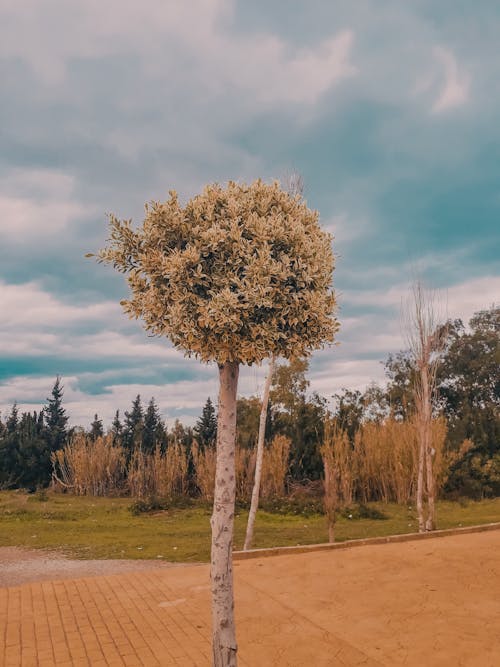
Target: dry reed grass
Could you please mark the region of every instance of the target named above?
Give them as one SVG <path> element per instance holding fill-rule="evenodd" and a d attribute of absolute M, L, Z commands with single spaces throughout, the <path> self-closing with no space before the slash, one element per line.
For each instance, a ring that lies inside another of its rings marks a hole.
<path fill-rule="evenodd" d="M 184 448 L 179 444 L 175 442 L 170 444 L 164 453 L 158 445 L 152 454 L 147 454 L 138 448 L 133 451 L 129 464 L 127 474 L 127 484 L 131 496 L 138 498 L 152 497 L 171 498 L 186 494 L 187 488 L 188 458 Z"/>
<path fill-rule="evenodd" d="M 408 503 L 415 497 L 417 478 L 418 456 L 418 425 L 416 419 L 401 421 L 390 418 L 381 423 L 367 423 L 357 432 L 354 442 L 354 467 L 356 479 L 356 495 L 361 502 L 376 500 L 387 502 Z M 446 461 L 443 453 L 446 434 L 446 424 L 443 418 L 433 419 L 431 426 L 432 445 L 434 452 L 433 463 L 438 489 L 442 487 L 443 472 L 446 467 Z"/>
<path fill-rule="evenodd" d="M 101 496 L 114 495 L 122 490 L 125 473 L 126 463 L 124 449 L 120 446 L 114 445 L 111 435 L 99 437 L 94 441 L 83 433 L 77 433 L 70 442 L 62 449 L 52 453 L 51 458 L 53 469 L 53 484 L 55 489 L 68 489 L 76 495 L 86 495 Z"/>
<path fill-rule="evenodd" d="M 271 499 L 285 496 L 285 482 L 289 464 L 289 458 L 291 442 L 289 438 L 283 435 L 276 435 L 264 450 L 262 478 L 261 483 L 261 496 L 265 499 Z"/>

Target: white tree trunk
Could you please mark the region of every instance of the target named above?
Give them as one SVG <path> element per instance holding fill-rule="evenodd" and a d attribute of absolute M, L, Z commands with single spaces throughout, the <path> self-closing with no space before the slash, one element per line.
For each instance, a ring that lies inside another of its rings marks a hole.
<path fill-rule="evenodd" d="M 258 440 L 257 445 L 255 475 L 250 508 L 247 525 L 246 535 L 243 549 L 248 550 L 252 547 L 255 520 L 259 502 L 263 458 L 264 450 L 265 434 L 270 388 L 275 365 L 275 360 L 273 356 L 270 361 L 269 368 L 264 387 L 260 414 Z"/>
<path fill-rule="evenodd" d="M 432 457 L 432 409 L 430 392 L 429 388 L 430 384 L 429 379 L 428 370 L 425 365 L 422 371 L 423 397 L 423 413 L 422 417 L 424 432 L 425 462 L 426 483 L 427 497 L 427 515 L 425 521 L 425 531 L 431 531 L 435 529 L 435 484 Z"/>
<path fill-rule="evenodd" d="M 418 460 L 417 483 L 417 488 L 416 503 L 418 520 L 419 532 L 425 532 L 425 522 L 423 505 L 424 485 L 425 450 L 425 436 L 421 416 L 421 408 L 417 408 L 418 446 Z"/>
<path fill-rule="evenodd" d="M 239 370 L 239 365 L 235 362 L 225 362 L 219 369 L 220 382 L 218 412 L 217 445 L 217 455 L 213 512 L 211 520 L 212 533 L 211 564 L 213 640 L 213 667 L 235 667 L 237 663 L 237 650 L 234 615 L 232 552 L 234 522 L 235 488 L 236 401 Z"/>

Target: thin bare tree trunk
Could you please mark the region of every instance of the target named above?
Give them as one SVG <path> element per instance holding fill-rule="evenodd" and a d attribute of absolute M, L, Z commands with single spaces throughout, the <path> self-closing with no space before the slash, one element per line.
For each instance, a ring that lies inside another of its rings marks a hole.
<path fill-rule="evenodd" d="M 422 369 L 423 401 L 423 413 L 422 417 L 424 430 L 425 462 L 426 472 L 427 508 L 427 516 L 425 522 L 425 531 L 431 531 L 435 529 L 435 483 L 432 459 L 432 415 L 431 398 L 429 390 L 430 383 L 428 373 L 428 369 L 425 365 Z"/>
<path fill-rule="evenodd" d="M 249 513 L 245 540 L 243 549 L 246 550 L 250 549 L 252 545 L 255 520 L 259 502 L 260 489 L 262 472 L 262 467 L 264 451 L 265 434 L 270 388 L 275 366 L 275 359 L 273 356 L 270 361 L 269 368 L 264 387 L 260 414 L 258 440 L 257 444 L 256 461 L 254 484 L 252 492 L 251 504 Z"/>
<path fill-rule="evenodd" d="M 440 355 L 444 346 L 446 327 L 437 327 L 432 295 L 425 294 L 420 282 L 413 285 L 413 297 L 407 325 L 409 346 L 415 365 L 416 375 L 413 385 L 418 433 L 417 501 L 419 532 L 434 530 L 436 525 L 435 513 L 436 489 L 435 473 L 433 464 L 432 429 L 432 419 L 433 395 L 436 385 L 436 374 Z M 424 512 L 424 498 L 426 507 Z"/>
<path fill-rule="evenodd" d="M 334 483 L 332 479 L 332 475 L 333 471 L 331 470 L 329 462 L 325 455 L 324 462 L 324 475 L 325 473 L 324 486 L 326 511 L 328 524 L 328 538 L 330 543 L 335 542 L 335 522 L 336 518 L 335 505 Z"/>
<path fill-rule="evenodd" d="M 419 440 L 418 447 L 418 463 L 417 486 L 416 504 L 418 520 L 419 532 L 425 532 L 425 521 L 423 505 L 424 487 L 424 481 L 425 447 L 424 436 L 421 422 L 418 425 L 418 436 Z"/>
<path fill-rule="evenodd" d="M 232 552 L 234 521 L 235 486 L 236 401 L 239 370 L 238 362 L 227 362 L 219 367 L 220 388 L 219 393 L 217 438 L 217 455 L 213 512 L 211 520 L 212 534 L 211 562 L 213 640 L 213 667 L 235 667 L 237 663 L 237 650 L 234 615 Z"/>

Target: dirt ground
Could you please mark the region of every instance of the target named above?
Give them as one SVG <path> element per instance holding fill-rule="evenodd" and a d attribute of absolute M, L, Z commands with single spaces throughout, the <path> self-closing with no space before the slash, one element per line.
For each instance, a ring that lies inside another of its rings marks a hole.
<path fill-rule="evenodd" d="M 32 550 L 14 547 L 0 547 L 0 587 L 11 587 L 30 582 L 54 580 L 111 574 L 117 574 L 126 572 L 147 570 L 158 568 L 175 567 L 180 565 L 163 561 L 125 560 L 93 560 L 71 559 L 55 551 L 39 550 Z"/>
<path fill-rule="evenodd" d="M 236 611 L 240 666 L 260 667 L 385 666 L 434 667 L 497 667 L 500 663 L 500 529 L 488 532 L 453 536 L 421 541 L 365 546 L 353 549 L 271 557 L 235 562 Z M 113 665 L 150 667 L 168 665 L 210 666 L 210 622 L 208 566 L 170 568 L 154 563 L 159 567 L 73 579 L 41 581 L 0 589 L 0 637 L 4 636 L 4 653 L 0 653 L 0 665 L 48 667 L 54 665 Z"/>

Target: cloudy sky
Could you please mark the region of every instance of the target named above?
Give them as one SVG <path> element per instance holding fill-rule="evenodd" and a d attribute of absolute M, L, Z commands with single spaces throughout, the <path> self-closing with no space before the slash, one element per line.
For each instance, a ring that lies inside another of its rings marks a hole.
<path fill-rule="evenodd" d="M 117 302 L 127 294 L 123 278 L 83 257 L 102 246 L 107 236 L 107 212 L 141 221 L 145 201 L 162 199 L 174 188 L 185 201 L 207 182 L 279 177 L 294 168 L 303 174 L 308 204 L 320 211 L 323 225 L 334 232 L 341 325 L 338 346 L 314 355 L 311 364 L 311 386 L 327 397 L 341 387 L 360 388 L 383 377 L 382 359 L 402 346 L 399 305 L 415 275 L 440 292 L 446 314 L 465 318 L 500 299 L 500 152 L 500 9 L 497 2 L 453 0 L 336 1 L 128 0 L 3 0 L 0 7 L 0 403 L 3 415 L 15 399 L 24 410 L 42 405 L 58 373 L 64 378 L 66 404 L 73 423 L 87 425 L 96 411 L 108 422 L 116 408 L 127 409 L 134 395 L 155 396 L 170 424 L 177 417 L 190 422 L 208 396 L 217 397 L 216 368 L 185 359 L 164 340 L 147 338 L 138 323 L 126 320 Z M 263 370 L 248 369 L 243 372 L 241 394 L 256 393 L 262 385 Z"/>

